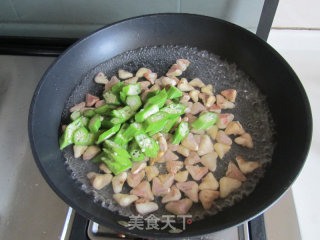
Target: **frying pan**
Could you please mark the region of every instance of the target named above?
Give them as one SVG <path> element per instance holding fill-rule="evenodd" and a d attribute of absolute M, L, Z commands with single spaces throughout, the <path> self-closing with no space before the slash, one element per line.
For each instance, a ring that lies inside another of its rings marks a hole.
<path fill-rule="evenodd" d="M 275 124 L 276 134 L 275 138 L 277 143 L 272 157 L 272 161 L 265 174 L 251 194 L 231 207 L 225 209 L 217 214 L 192 223 L 185 231 L 179 234 L 179 238 L 197 236 L 214 232 L 239 224 L 256 216 L 268 208 L 290 187 L 302 168 L 306 158 L 310 144 L 312 132 L 312 119 L 310 107 L 306 94 L 296 74 L 281 56 L 265 42 L 250 32 L 233 24 L 214 18 L 188 14 L 156 14 L 133 18 L 113 24 L 101 29 L 76 43 L 67 50 L 53 63 L 44 75 L 36 88 L 29 112 L 29 134 L 32 151 L 36 162 L 43 176 L 55 192 L 69 205 L 82 215 L 94 221 L 120 232 L 147 238 L 172 238 L 178 236 L 159 230 L 130 230 L 116 223 L 120 220 L 128 221 L 128 219 L 108 210 L 95 202 L 74 182 L 64 164 L 65 160 L 62 153 L 59 149 L 58 140 L 61 117 L 65 104 L 73 90 L 84 76 L 93 68 L 117 55 L 126 51 L 148 46 L 169 45 L 174 45 L 195 47 L 218 55 L 230 62 L 236 63 L 238 67 L 248 74 L 265 96 Z"/>

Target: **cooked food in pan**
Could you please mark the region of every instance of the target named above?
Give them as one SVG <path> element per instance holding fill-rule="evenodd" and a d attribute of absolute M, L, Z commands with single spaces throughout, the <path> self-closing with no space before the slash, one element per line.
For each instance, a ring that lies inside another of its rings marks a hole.
<path fill-rule="evenodd" d="M 70 124 L 61 126 L 63 133 L 60 139 L 60 150 L 73 144 L 73 153 L 75 158 L 81 158 L 85 161 L 89 160 L 99 165 L 99 172 L 88 172 L 87 177 L 95 189 L 102 191 L 107 188 L 113 188 L 113 199 L 122 207 L 135 206 L 135 210 L 140 214 L 147 214 L 158 210 L 160 201 L 168 212 L 178 215 L 187 214 L 193 204 L 200 203 L 204 209 L 208 210 L 214 205 L 216 200 L 225 198 L 239 188 L 247 180 L 246 175 L 254 171 L 262 165 L 257 161 L 249 161 L 239 154 L 233 159 L 226 161 L 226 155 L 236 144 L 249 151 L 254 147 L 254 142 L 249 132 L 245 129 L 232 112 L 237 106 L 237 89 L 225 89 L 217 93 L 211 84 L 205 84 L 200 78 L 187 79 L 181 76 L 191 63 L 186 59 L 178 59 L 171 67 L 165 76 L 159 76 L 150 69 L 143 67 L 133 73 L 122 69 L 118 69 L 118 76 L 113 76 L 109 81 L 106 75 L 100 71 L 94 78 L 95 83 L 104 85 L 104 91 L 102 96 L 97 96 L 87 93 L 84 101 L 73 106 L 70 110 Z M 223 176 L 218 179 L 214 176 L 217 166 L 227 164 L 227 168 Z M 130 187 L 129 191 L 123 192 L 124 183 Z"/>

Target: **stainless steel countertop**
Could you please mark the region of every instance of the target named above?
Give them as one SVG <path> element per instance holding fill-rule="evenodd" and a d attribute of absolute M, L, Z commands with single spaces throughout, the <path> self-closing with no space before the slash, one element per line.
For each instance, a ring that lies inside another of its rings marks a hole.
<path fill-rule="evenodd" d="M 44 57 L 0 56 L 0 164 L 0 239 L 12 240 L 23 239 L 27 240 L 42 239 L 58 239 L 62 230 L 68 207 L 62 200 L 60 200 L 50 188 L 42 177 L 34 161 L 29 144 L 27 125 L 28 112 L 33 93 L 42 75 L 55 58 Z"/>
<path fill-rule="evenodd" d="M 27 126 L 28 110 L 34 90 L 42 75 L 55 58 L 43 57 L 10 56 L 0 55 L 0 167 L 0 239 L 10 240 L 25 239 L 23 240 L 52 239 L 59 239 L 62 232 L 68 209 L 68 207 L 50 188 L 41 175 L 34 161 L 29 144 Z M 298 222 L 291 190 L 289 190 L 282 199 L 278 202 L 265 213 L 266 230 L 268 239 L 281 240 L 286 236 L 290 236 L 290 240 L 301 239 Z"/>

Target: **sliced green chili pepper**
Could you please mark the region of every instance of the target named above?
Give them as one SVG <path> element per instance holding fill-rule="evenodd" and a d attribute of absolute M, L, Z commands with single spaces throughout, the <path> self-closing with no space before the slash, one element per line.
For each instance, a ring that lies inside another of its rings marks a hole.
<path fill-rule="evenodd" d="M 148 92 L 146 98 L 146 100 L 144 101 L 146 101 L 150 98 L 155 96 L 160 93 L 160 90 L 156 90 L 154 91 Z"/>
<path fill-rule="evenodd" d="M 84 117 L 80 117 L 83 124 L 83 126 L 87 127 L 89 123 L 89 118 L 82 116 Z"/>
<path fill-rule="evenodd" d="M 171 119 L 168 119 L 167 123 L 166 124 L 162 130 L 160 131 L 163 133 L 168 133 L 172 128 L 178 120 L 179 118 L 179 116 L 176 117 Z"/>
<path fill-rule="evenodd" d="M 136 111 L 137 110 L 141 107 L 142 103 L 142 102 L 139 96 L 137 95 L 133 95 L 131 96 L 127 96 L 126 101 L 125 99 L 125 103 L 129 106 L 134 110 Z"/>
<path fill-rule="evenodd" d="M 115 107 L 115 105 L 110 105 L 106 104 L 102 106 L 95 109 L 94 111 L 99 114 L 103 114 L 110 110 L 110 109 L 114 109 Z"/>
<path fill-rule="evenodd" d="M 107 157 L 107 154 L 103 151 L 101 152 L 91 160 L 93 163 L 99 163 L 103 162 L 102 160 L 103 158 L 107 159 L 108 155 Z"/>
<path fill-rule="evenodd" d="M 143 123 L 143 125 L 145 132 L 155 132 L 154 134 L 160 131 L 166 125 L 169 114 L 166 112 L 160 111 L 148 117 Z"/>
<path fill-rule="evenodd" d="M 94 145 L 97 140 L 99 136 L 102 132 L 100 129 L 99 131 L 95 133 L 90 133 L 89 131 L 87 138 L 81 145 L 85 146 Z M 78 145 L 80 145 L 79 143 Z"/>
<path fill-rule="evenodd" d="M 125 93 L 121 92 L 119 94 L 120 99 L 122 103 L 126 103 L 126 101 L 127 95 Z"/>
<path fill-rule="evenodd" d="M 128 143 L 125 144 L 121 146 L 123 147 L 123 148 L 127 150 L 128 147 Z"/>
<path fill-rule="evenodd" d="M 142 161 L 145 157 L 146 156 L 142 153 L 140 148 L 136 141 L 132 141 L 129 146 L 129 151 L 128 151 L 130 155 L 132 160 L 135 161 Z"/>
<path fill-rule="evenodd" d="M 124 131 L 128 128 L 129 125 L 126 123 L 124 123 L 121 127 L 120 129 L 115 136 L 113 141 L 121 146 L 123 146 L 128 143 L 130 139 L 125 138 L 123 135 Z"/>
<path fill-rule="evenodd" d="M 130 118 L 128 121 L 129 124 L 130 122 L 130 124 L 135 122 L 135 119 L 134 118 Z"/>
<path fill-rule="evenodd" d="M 127 121 L 130 118 L 135 114 L 135 112 L 130 106 L 126 106 L 120 109 L 114 110 L 112 110 L 112 116 L 113 116 L 120 119 L 122 123 L 123 122 Z"/>
<path fill-rule="evenodd" d="M 158 153 L 159 149 L 159 146 L 157 142 L 152 138 L 143 133 L 142 133 L 135 136 L 135 139 L 141 150 L 146 156 L 151 157 L 156 157 Z"/>
<path fill-rule="evenodd" d="M 107 154 L 108 158 L 112 160 L 116 160 L 116 161 L 120 159 L 121 159 L 120 164 L 122 163 L 122 159 L 128 159 L 129 161 L 130 157 L 130 156 L 128 152 L 124 149 L 122 148 L 124 147 L 119 146 L 121 151 L 117 151 L 116 149 L 116 151 L 110 148 L 103 148 L 103 151 Z M 124 153 L 125 151 L 125 155 Z"/>
<path fill-rule="evenodd" d="M 119 131 L 119 130 L 121 126 L 121 124 L 118 124 L 114 126 L 108 130 L 102 133 L 99 137 L 97 141 L 97 145 L 98 144 L 102 143 L 105 140 L 109 138 Z"/>
<path fill-rule="evenodd" d="M 138 83 L 134 84 L 128 84 L 127 86 L 123 87 L 122 92 L 124 93 L 128 96 L 133 95 L 137 95 L 141 93 L 141 91 L 140 84 Z"/>
<path fill-rule="evenodd" d="M 123 137 L 127 139 L 129 139 L 129 141 L 135 136 L 138 134 L 143 133 L 143 128 L 142 124 L 134 122 L 135 123 L 131 123 L 128 127 L 123 133 Z"/>
<path fill-rule="evenodd" d="M 101 122 L 101 127 L 104 128 L 111 128 L 111 127 L 115 125 L 113 124 L 111 124 L 110 120 L 112 119 L 109 117 L 105 117 Z"/>
<path fill-rule="evenodd" d="M 101 121 L 100 117 L 102 117 L 98 114 L 95 115 L 95 116 L 90 119 L 88 127 L 90 131 L 90 132 L 94 133 L 98 132 L 99 128 L 100 130 L 101 125 Z"/>
<path fill-rule="evenodd" d="M 162 129 L 158 130 L 158 129 L 148 132 L 149 137 L 150 136 L 152 136 L 157 133 L 162 131 L 162 130 L 167 123 L 168 120 L 167 120 L 163 122 L 162 122 L 160 127 L 158 127 Z"/>
<path fill-rule="evenodd" d="M 96 113 L 93 109 L 88 109 L 84 111 L 83 114 L 84 116 L 89 118 L 93 117 Z"/>
<path fill-rule="evenodd" d="M 145 105 L 144 106 L 145 108 L 152 105 L 158 105 L 159 109 L 163 107 L 167 99 L 167 94 L 165 89 L 164 89 L 161 91 L 156 95 L 148 99 Z"/>
<path fill-rule="evenodd" d="M 158 105 L 151 105 L 145 108 L 146 109 L 141 109 L 135 116 L 136 123 L 137 122 L 139 123 L 142 122 L 147 118 L 153 114 L 159 111 L 159 109 Z"/>
<path fill-rule="evenodd" d="M 186 122 L 181 122 L 178 127 L 173 137 L 172 144 L 179 144 L 189 133 L 188 123 Z"/>
<path fill-rule="evenodd" d="M 112 85 L 111 92 L 114 93 L 115 95 L 119 95 L 119 94 L 122 90 L 124 85 L 124 81 L 122 81 L 118 83 L 113 86 Z"/>
<path fill-rule="evenodd" d="M 70 115 L 70 119 L 73 121 L 74 121 L 81 116 L 81 112 L 77 110 L 71 113 L 73 114 Z"/>
<path fill-rule="evenodd" d="M 121 124 L 122 122 L 122 120 L 118 118 L 112 117 L 114 118 L 107 117 L 103 119 L 101 123 L 101 126 L 104 128 L 110 128 L 114 126 L 114 125 Z"/>
<path fill-rule="evenodd" d="M 110 151 L 106 151 L 108 157 L 106 158 L 102 157 L 101 159 L 114 174 L 117 175 L 122 172 L 132 167 L 132 162 L 128 159 L 130 158 L 119 157 L 121 156 L 116 156 L 115 153 L 114 153 Z"/>
<path fill-rule="evenodd" d="M 183 114 L 184 114 L 184 109 L 185 111 L 186 106 L 182 104 L 181 104 L 172 103 L 167 106 L 161 109 L 161 111 L 163 111 L 169 113 L 169 118 L 174 118 Z"/>
<path fill-rule="evenodd" d="M 171 85 L 170 86 L 167 91 L 167 93 L 168 99 L 172 99 L 180 97 L 183 95 L 182 91 L 181 91 L 177 88 Z"/>
<path fill-rule="evenodd" d="M 120 105 L 120 100 L 119 102 L 118 96 L 111 91 L 109 90 L 110 91 L 106 91 L 103 95 L 104 98 L 106 102 L 106 104 Z"/>
<path fill-rule="evenodd" d="M 103 144 L 104 148 L 107 149 L 112 152 L 116 153 L 116 155 L 128 158 L 130 158 L 130 156 L 126 149 L 121 146 L 110 140 L 105 140 Z"/>
<path fill-rule="evenodd" d="M 179 104 L 180 102 L 180 98 L 175 98 L 170 100 L 172 101 L 172 102 L 176 104 Z"/>
<path fill-rule="evenodd" d="M 119 118 L 111 118 L 110 123 L 114 125 L 118 125 L 117 124 L 123 123 L 123 120 Z"/>
<path fill-rule="evenodd" d="M 63 134 L 60 138 L 59 141 L 61 150 L 67 146 L 73 143 L 73 135 L 76 130 L 80 127 L 83 127 L 84 125 L 82 119 L 82 117 L 79 118 L 69 124 L 66 128 L 66 129 Z"/>
<path fill-rule="evenodd" d="M 214 124 L 215 124 L 218 119 L 218 114 L 212 112 L 208 112 L 202 115 L 196 120 L 191 124 L 193 128 L 197 129 L 195 130 L 200 130 L 209 128 L 210 127 Z"/>
<path fill-rule="evenodd" d="M 89 133 L 87 129 L 83 127 L 78 128 L 74 133 L 73 136 L 73 141 L 75 145 L 86 145 L 88 136 Z"/>

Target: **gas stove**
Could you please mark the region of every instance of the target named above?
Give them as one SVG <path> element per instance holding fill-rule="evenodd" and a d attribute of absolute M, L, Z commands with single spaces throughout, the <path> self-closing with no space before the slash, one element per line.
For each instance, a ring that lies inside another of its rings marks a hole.
<path fill-rule="evenodd" d="M 264 240 L 270 239 L 275 240 L 297 240 L 301 239 L 294 201 L 291 189 L 289 189 L 282 198 L 263 214 L 249 221 L 242 223 L 241 225 L 232 227 L 215 233 L 192 238 L 186 238 L 183 240 Z M 136 240 L 141 239 L 120 233 L 85 218 L 69 207 L 66 217 L 60 240 L 111 240 L 123 239 Z"/>
<path fill-rule="evenodd" d="M 69 208 L 68 211 L 64 228 L 60 239 L 71 240 L 116 240 L 120 239 L 137 240 L 143 239 L 117 232 L 105 226 L 99 224 L 90 220 L 88 220 L 77 213 L 71 208 Z M 242 224 L 238 226 L 232 227 L 222 231 L 215 233 L 201 236 L 201 237 L 185 238 L 182 240 L 213 240 L 211 239 L 220 240 L 247 240 L 251 239 L 256 240 L 265 240 L 266 238 L 263 215 L 261 215 L 253 220 Z M 259 237 L 250 237 L 250 235 Z"/>

